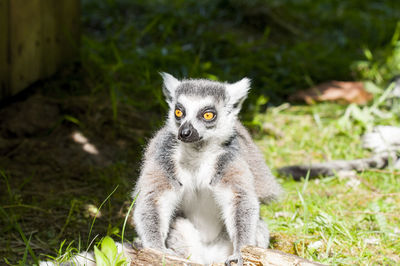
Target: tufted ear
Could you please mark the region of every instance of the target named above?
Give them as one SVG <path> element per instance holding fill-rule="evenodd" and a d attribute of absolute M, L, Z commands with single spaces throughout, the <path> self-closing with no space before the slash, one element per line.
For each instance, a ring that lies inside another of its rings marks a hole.
<path fill-rule="evenodd" d="M 167 104 L 171 104 L 174 97 L 175 97 L 175 93 L 176 89 L 179 85 L 181 82 L 174 77 L 172 75 L 165 72 L 160 72 L 161 77 L 162 75 L 163 81 L 163 92 L 167 102 L 169 103 Z"/>
<path fill-rule="evenodd" d="M 246 98 L 249 90 L 250 90 L 250 85 L 251 81 L 247 78 L 244 78 L 239 81 L 235 83 L 226 85 L 227 94 L 229 95 L 228 105 L 230 105 L 235 113 L 238 114 L 241 108 L 243 102 Z"/>

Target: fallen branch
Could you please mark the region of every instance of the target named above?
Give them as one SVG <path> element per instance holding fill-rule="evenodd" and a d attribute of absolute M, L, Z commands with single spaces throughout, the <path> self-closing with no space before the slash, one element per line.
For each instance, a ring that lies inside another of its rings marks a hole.
<path fill-rule="evenodd" d="M 255 265 L 259 266 L 263 265 L 280 266 L 311 266 L 324 265 L 290 254 L 288 254 L 278 250 L 266 249 L 251 246 L 247 246 L 242 249 L 242 253 L 244 261 L 244 265 Z M 147 249 L 135 250 L 133 249 L 125 253 L 131 258 L 131 266 L 161 265 L 175 265 L 179 266 L 188 265 L 196 266 L 202 264 L 193 263 L 188 260 L 163 253 L 159 251 L 151 249 Z M 225 263 L 215 263 L 211 266 L 223 266 Z"/>

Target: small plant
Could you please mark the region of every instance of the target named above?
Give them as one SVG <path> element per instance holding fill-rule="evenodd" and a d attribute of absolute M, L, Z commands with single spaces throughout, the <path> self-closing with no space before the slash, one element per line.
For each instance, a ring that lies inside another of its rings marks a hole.
<path fill-rule="evenodd" d="M 390 95 L 394 88 L 394 84 L 391 84 L 387 89 L 376 94 L 376 96 L 372 104 L 368 106 L 361 107 L 355 104 L 352 104 L 347 107 L 345 112 L 343 116 L 338 120 L 337 125 L 339 129 L 343 132 L 350 132 L 354 122 L 360 124 L 363 128 L 367 130 L 371 130 L 374 126 L 381 123 L 385 120 L 393 120 L 398 114 L 396 107 L 392 108 L 386 108 L 391 96 Z M 365 85 L 373 86 L 377 87 L 372 83 L 368 83 Z"/>
<path fill-rule="evenodd" d="M 364 55 L 366 59 L 355 62 L 352 67 L 359 75 L 361 79 L 366 80 L 370 80 L 375 83 L 381 85 L 396 76 L 400 74 L 400 22 L 398 22 L 394 33 L 392 37 L 390 42 L 383 47 L 377 50 L 373 53 L 370 49 L 366 47 L 363 49 Z"/>
<path fill-rule="evenodd" d="M 96 246 L 94 246 L 94 252 L 95 256 L 96 264 L 100 266 L 117 266 L 128 265 L 128 260 L 124 257 L 123 253 L 118 253 L 117 247 L 114 241 L 111 237 L 107 236 L 105 237 L 104 237 L 100 244 L 101 248 L 100 249 Z"/>

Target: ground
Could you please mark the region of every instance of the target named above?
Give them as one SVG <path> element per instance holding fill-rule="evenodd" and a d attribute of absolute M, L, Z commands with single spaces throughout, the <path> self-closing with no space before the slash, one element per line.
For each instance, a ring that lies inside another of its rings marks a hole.
<path fill-rule="evenodd" d="M 147 140 L 162 123 L 167 108 L 161 93 L 159 71 L 167 71 L 178 77 L 206 78 L 234 82 L 246 76 L 252 79 L 252 90 L 244 106 L 241 118 L 250 129 L 273 171 L 284 165 L 334 159 L 351 159 L 370 155 L 360 145 L 361 134 L 376 124 L 399 125 L 400 104 L 392 105 L 392 112 L 376 101 L 391 78 L 400 73 L 400 44 L 399 1 L 375 0 L 332 1 L 328 0 L 310 1 L 287 0 L 283 1 L 184 1 L 82 0 L 82 38 L 80 54 L 74 65 L 48 80 L 35 84 L 28 93 L 3 104 L 0 109 L 0 257 L 0 263 L 29 264 L 36 260 L 84 249 L 108 234 L 116 240 L 121 238 L 123 223 L 131 201 L 130 194 L 139 169 L 139 161 Z M 325 263 L 338 264 L 386 264 L 393 265 L 400 264 L 399 172 L 386 169 L 381 171 L 368 171 L 358 174 L 295 182 L 288 178 L 278 177 L 286 191 L 282 199 L 268 206 L 262 206 L 261 213 L 272 231 L 272 247 Z M 309 106 L 284 103 L 290 94 L 328 80 L 368 80 L 376 85 L 373 102 L 364 107 L 322 103 Z M 131 241 L 134 236 L 133 227 L 126 227 L 125 239 Z"/>
<path fill-rule="evenodd" d="M 399 214 L 400 209 L 400 172 L 393 170 L 373 170 L 363 172 L 298 182 L 287 179 L 281 180 L 286 192 L 282 200 L 261 208 L 262 216 L 266 218 L 274 237 L 273 246 L 288 252 L 317 261 L 329 264 L 354 265 L 396 265 L 400 263 L 400 220 Z M 290 164 L 316 162 L 337 159 L 352 159 L 368 156 L 369 152 L 362 149 L 360 136 L 363 128 L 358 124 L 352 124 L 351 131 L 343 130 L 339 122 L 347 107 L 335 104 L 322 103 L 314 106 L 293 106 L 285 105 L 268 110 L 266 114 L 260 115 L 260 120 L 271 123 L 284 134 L 273 137 L 262 136 L 257 142 L 264 152 L 267 160 L 274 168 Z M 386 122 L 395 125 L 400 121 L 392 120 Z"/>
<path fill-rule="evenodd" d="M 101 211 L 101 215 L 95 225 L 90 240 L 98 233 L 103 235 L 116 229 L 123 220 L 130 201 L 130 192 L 133 187 L 145 138 L 151 134 L 149 123 L 130 107 L 126 106 L 121 109 L 124 123 L 117 123 L 113 121 L 111 108 L 101 95 L 93 97 L 65 92 L 60 95 L 45 89 L 47 85 L 53 88 L 57 85 L 58 78 L 38 84 L 31 88 L 29 95 L 22 95 L 2 108 L 0 112 L 0 184 L 1 218 L 0 257 L 5 258 L 14 263 L 23 258 L 26 245 L 23 240 L 31 237 L 30 247 L 37 257 L 41 253 L 54 255 L 62 240 L 67 239 L 67 245 L 70 241 L 81 242 L 82 246 L 86 246 L 91 222 L 95 213 L 95 206 L 99 206 L 106 197 L 116 188 L 115 192 Z M 128 236 L 132 239 L 133 230 L 129 230 Z M 146 113 L 147 119 L 156 114 Z"/>
<path fill-rule="evenodd" d="M 118 240 L 121 235 L 121 228 L 131 201 L 130 193 L 138 173 L 139 161 L 145 142 L 155 128 L 147 122 L 152 118 L 163 117 L 162 113 L 148 113 L 144 115 L 128 106 L 121 105 L 119 122 L 114 121 L 111 108 L 101 94 L 91 97 L 70 92 L 56 92 L 47 90 L 45 84 L 55 84 L 56 79 L 34 85 L 30 94 L 21 96 L 0 110 L 1 155 L 0 159 L 1 219 L 0 256 L 9 262 L 16 263 L 24 259 L 27 252 L 29 262 L 34 257 L 45 259 L 44 255 L 57 256 L 68 250 L 83 249 L 107 234 Z M 286 192 L 280 200 L 269 205 L 261 207 L 261 213 L 271 229 L 271 247 L 317 261 L 332 264 L 385 264 L 394 265 L 400 263 L 400 216 L 400 192 L 399 172 L 388 170 L 373 170 L 362 173 L 296 182 L 288 178 L 278 177 Z M 253 135 L 272 169 L 289 164 L 336 159 L 349 159 L 368 156 L 369 152 L 360 147 L 360 136 L 363 131 L 362 125 L 354 123 L 351 131 L 344 131 L 338 120 L 346 110 L 346 106 L 335 104 L 323 103 L 312 106 L 286 104 L 269 108 L 255 117 L 251 127 Z M 132 240 L 134 236 L 133 228 L 128 226 L 125 232 L 125 239 Z M 99 207 L 101 214 L 94 218 Z M 385 122 L 399 123 L 394 119 Z"/>

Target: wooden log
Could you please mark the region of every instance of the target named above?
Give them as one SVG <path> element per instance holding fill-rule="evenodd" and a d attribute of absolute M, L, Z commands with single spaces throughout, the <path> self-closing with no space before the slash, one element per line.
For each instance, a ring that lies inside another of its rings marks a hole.
<path fill-rule="evenodd" d="M 279 266 L 317 266 L 322 264 L 310 261 L 300 257 L 277 250 L 258 248 L 260 247 L 247 246 L 241 249 L 243 255 L 244 265 L 260 266 L 264 265 Z M 125 253 L 131 260 L 131 266 L 160 265 L 174 265 L 181 266 L 188 265 L 197 266 L 202 264 L 193 263 L 186 259 L 173 256 L 151 249 L 144 249 L 138 250 L 133 249 L 125 252 Z M 213 263 L 212 266 L 224 266 L 224 263 Z"/>
<path fill-rule="evenodd" d="M 203 264 L 197 264 L 185 259 L 163 253 L 157 250 L 151 249 L 142 249 L 138 250 L 134 249 L 130 249 L 129 251 L 124 251 L 126 256 L 130 256 L 129 257 L 131 261 L 131 266 L 136 266 L 159 265 L 163 265 L 186 266 L 186 265 L 199 266 Z"/>
<path fill-rule="evenodd" d="M 324 265 L 319 263 L 308 260 L 295 255 L 282 252 L 283 251 L 269 249 L 265 249 L 257 247 L 250 246 L 246 246 L 241 250 L 243 255 L 244 263 L 246 265 L 255 265 L 288 266 L 311 266 Z"/>

